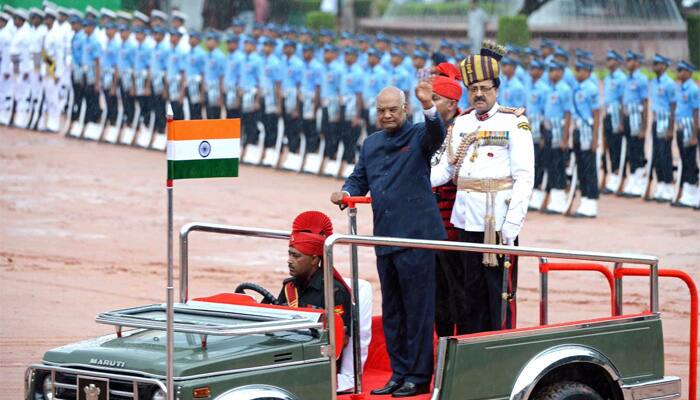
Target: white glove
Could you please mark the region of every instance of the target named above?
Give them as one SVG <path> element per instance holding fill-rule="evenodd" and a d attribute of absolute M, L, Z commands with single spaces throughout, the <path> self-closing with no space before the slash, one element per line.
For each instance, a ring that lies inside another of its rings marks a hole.
<path fill-rule="evenodd" d="M 502 227 L 501 232 L 501 236 L 504 243 L 506 245 L 512 246 L 514 243 L 518 235 L 520 230 L 520 226 L 509 222 L 505 221 Z"/>

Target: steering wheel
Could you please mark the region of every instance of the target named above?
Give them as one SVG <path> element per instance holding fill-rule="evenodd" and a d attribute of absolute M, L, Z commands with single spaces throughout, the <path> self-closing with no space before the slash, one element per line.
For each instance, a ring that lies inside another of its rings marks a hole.
<path fill-rule="evenodd" d="M 266 304 L 278 305 L 279 303 L 277 298 L 269 291 L 263 287 L 257 284 L 249 282 L 244 282 L 235 287 L 235 293 L 245 294 L 245 290 L 250 290 L 255 292 L 261 295 L 263 299 L 261 303 Z"/>

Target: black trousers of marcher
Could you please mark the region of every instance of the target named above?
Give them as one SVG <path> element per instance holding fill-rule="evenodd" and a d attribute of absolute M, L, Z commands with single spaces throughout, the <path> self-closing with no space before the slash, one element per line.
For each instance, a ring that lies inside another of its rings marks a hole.
<path fill-rule="evenodd" d="M 217 103 L 213 103 L 215 104 L 207 104 L 206 109 L 207 119 L 211 120 L 212 119 L 221 119 L 222 117 L 222 110 L 221 106 Z"/>
<path fill-rule="evenodd" d="M 251 112 L 242 112 L 242 123 L 244 142 L 245 145 L 251 144 L 257 146 L 259 137 L 259 132 L 257 124 L 258 118 L 258 111 Z"/>
<path fill-rule="evenodd" d="M 432 250 L 416 249 L 405 249 L 390 254 L 377 256 L 377 264 L 382 296 L 382 320 L 387 349 L 393 374 L 392 380 L 403 380 L 417 384 L 426 384 L 430 382 L 433 370 L 433 346 L 435 302 L 435 254 Z"/>
<path fill-rule="evenodd" d="M 656 177 L 658 183 L 673 183 L 673 171 L 672 148 L 672 139 L 660 138 L 656 136 L 656 122 L 654 122 L 652 127 L 653 147 L 652 160 Z"/>
<path fill-rule="evenodd" d="M 136 100 L 140 107 L 140 120 L 145 124 L 150 124 L 150 116 L 152 108 L 152 96 L 136 96 Z M 137 124 L 138 127 L 138 121 Z"/>
<path fill-rule="evenodd" d="M 290 152 L 295 154 L 299 153 L 300 147 L 300 135 L 302 130 L 301 119 L 298 113 L 296 117 L 291 116 L 292 110 L 287 110 L 283 103 L 284 134 L 287 139 L 287 146 Z M 301 105 L 297 104 L 297 110 L 301 110 Z"/>
<path fill-rule="evenodd" d="M 698 149 L 698 145 L 692 146 L 685 146 L 683 142 L 683 133 L 680 129 L 677 133 L 677 141 L 682 163 L 681 183 L 687 183 L 693 185 L 698 185 L 698 175 L 699 171 L 696 157 L 696 153 Z"/>
<path fill-rule="evenodd" d="M 590 199 L 599 199 L 599 194 L 596 157 L 596 156 L 593 150 L 581 150 L 581 146 L 577 139 L 579 134 L 577 128 L 574 132 L 574 150 L 576 157 L 576 163 L 581 196 Z"/>
<path fill-rule="evenodd" d="M 323 106 L 322 113 L 321 131 L 324 136 L 326 145 L 325 150 L 325 157 L 335 161 L 341 136 L 339 130 L 339 123 L 330 121 L 327 108 Z"/>
<path fill-rule="evenodd" d="M 130 127 L 132 125 L 135 112 L 135 98 L 129 94 L 129 91 L 124 89 L 120 86 L 122 104 L 124 111 L 124 119 L 125 125 Z"/>
<path fill-rule="evenodd" d="M 498 267 L 488 267 L 483 265 L 483 253 L 461 252 L 460 256 L 464 277 L 464 287 L 466 294 L 466 300 L 461 325 L 466 333 L 472 333 L 514 328 L 517 317 L 516 301 L 518 260 L 516 256 L 511 256 L 511 267 L 507 269 L 508 277 L 508 291 L 510 298 L 506 311 L 506 320 L 504 325 L 501 320 L 501 310 L 502 302 L 504 265 L 505 257 L 498 255 Z M 472 232 L 459 230 L 459 238 L 460 242 L 484 243 L 484 232 Z M 514 245 L 518 245 L 517 238 Z"/>
<path fill-rule="evenodd" d="M 86 85 L 84 94 L 86 103 L 86 116 L 85 118 L 86 122 L 92 122 L 96 123 L 99 122 L 101 115 L 101 109 L 99 103 L 99 92 L 94 85 Z"/>
<path fill-rule="evenodd" d="M 118 98 L 115 92 L 115 95 L 110 94 L 110 90 L 107 89 L 103 91 L 105 97 L 107 110 L 107 121 L 109 125 L 115 126 L 117 122 L 118 110 Z"/>
<path fill-rule="evenodd" d="M 197 120 L 202 119 L 202 104 L 200 103 L 193 103 L 190 98 L 188 98 L 190 119 L 193 120 Z"/>
<path fill-rule="evenodd" d="M 173 119 L 176 120 L 184 120 L 184 107 L 182 102 L 178 100 L 174 101 L 170 101 L 170 104 L 172 108 L 173 112 Z"/>
<path fill-rule="evenodd" d="M 154 112 L 154 132 L 165 132 L 166 128 L 166 101 L 162 93 L 160 94 L 154 94 L 152 97 L 152 108 Z"/>
<path fill-rule="evenodd" d="M 240 109 L 236 108 L 226 108 L 226 118 L 228 119 L 237 118 L 241 118 L 241 114 Z"/>
<path fill-rule="evenodd" d="M 74 95 L 73 106 L 71 116 L 71 121 L 76 121 L 80 118 L 80 114 L 82 103 L 84 96 L 84 85 L 80 82 L 73 82 L 72 86 Z"/>
<path fill-rule="evenodd" d="M 342 107 L 341 112 L 341 120 L 338 128 L 344 148 L 342 158 L 346 163 L 354 164 L 356 161 L 356 154 L 358 146 L 358 142 L 361 132 L 361 127 L 360 125 L 353 127 L 352 124 L 352 116 L 345 115 L 345 107 Z"/>
<path fill-rule="evenodd" d="M 645 167 L 646 162 L 644 152 L 644 136 L 632 135 L 630 129 L 630 124 L 629 117 L 625 117 L 624 122 L 625 135 L 628 141 L 627 152 L 627 163 L 632 174 L 636 169 Z"/>
<path fill-rule="evenodd" d="M 547 152 L 548 148 L 545 146 L 541 146 L 539 142 L 535 142 L 534 145 L 535 172 L 534 181 L 534 188 L 537 189 L 541 187 L 545 171 L 547 170 L 547 166 L 548 156 Z"/>
<path fill-rule="evenodd" d="M 611 165 L 609 170 L 614 174 L 617 174 L 619 170 L 622 145 L 623 132 L 614 133 L 610 115 L 606 115 L 603 122 L 604 130 L 604 134 L 606 138 L 609 156 Z"/>
<path fill-rule="evenodd" d="M 264 146 L 266 149 L 269 148 L 275 147 L 277 141 L 278 131 L 279 116 L 272 110 L 265 110 L 265 107 L 263 103 L 263 109 L 261 119 L 263 125 L 265 130 Z M 271 111 L 269 113 L 266 111 Z"/>
<path fill-rule="evenodd" d="M 314 153 L 318 152 L 320 145 L 320 135 L 317 128 L 316 119 L 302 119 L 301 125 L 302 127 L 302 131 L 305 137 L 306 141 L 306 154 Z"/>
<path fill-rule="evenodd" d="M 566 163 L 569 157 L 568 151 L 562 150 L 559 146 L 553 147 L 551 145 L 551 132 L 547 131 L 544 131 L 546 139 L 545 140 L 545 145 L 547 157 L 546 169 L 548 177 L 547 186 L 546 190 L 557 189 L 565 189 L 567 181 L 566 172 Z"/>
<path fill-rule="evenodd" d="M 436 251 L 436 267 L 435 271 L 436 287 L 435 324 L 437 334 L 439 337 L 466 334 L 469 326 L 465 326 L 462 320 L 466 313 L 465 306 L 467 303 L 467 294 L 464 284 L 464 270 L 461 260 L 461 256 L 459 252 L 449 251 Z"/>

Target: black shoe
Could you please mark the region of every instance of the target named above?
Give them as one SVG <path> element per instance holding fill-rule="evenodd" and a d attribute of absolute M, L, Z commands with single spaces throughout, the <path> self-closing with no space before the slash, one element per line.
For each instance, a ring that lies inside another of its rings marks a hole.
<path fill-rule="evenodd" d="M 416 396 L 416 395 L 425 394 L 430 392 L 430 385 L 426 383 L 427 384 L 417 384 L 410 382 L 405 382 L 403 385 L 392 393 L 392 397 L 396 398 Z"/>
<path fill-rule="evenodd" d="M 372 395 L 388 395 L 393 393 L 397 390 L 402 387 L 403 383 L 403 381 L 397 381 L 389 380 L 385 385 L 384 387 L 370 391 Z"/>

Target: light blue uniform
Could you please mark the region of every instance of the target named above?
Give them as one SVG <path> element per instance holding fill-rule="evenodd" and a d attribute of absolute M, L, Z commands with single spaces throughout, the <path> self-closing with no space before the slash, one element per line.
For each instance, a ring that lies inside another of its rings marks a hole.
<path fill-rule="evenodd" d="M 544 114 L 545 124 L 551 132 L 552 140 L 551 147 L 556 148 L 561 145 L 564 121 L 566 112 L 573 114 L 573 106 L 572 91 L 568 84 L 560 80 L 557 84 L 552 85 L 545 104 Z"/>
<path fill-rule="evenodd" d="M 546 104 L 551 88 L 552 87 L 541 78 L 531 84 L 528 90 L 527 104 L 526 109 L 527 115 L 531 125 L 531 131 L 534 142 L 539 142 L 541 138 L 541 126 L 544 120 L 544 112 Z"/>
<path fill-rule="evenodd" d="M 653 120 L 656 124 L 656 129 L 655 133 L 657 137 L 661 138 L 665 136 L 670 124 L 671 117 L 671 105 L 676 102 L 676 84 L 665 72 L 662 76 L 655 78 L 650 81 L 651 107 L 653 114 Z"/>
<path fill-rule="evenodd" d="M 632 75 L 628 76 L 624 83 L 623 97 L 622 102 L 626 113 L 629 117 L 630 131 L 631 135 L 636 136 L 639 132 L 643 123 L 642 119 L 643 103 L 648 97 L 648 79 L 637 69 Z"/>
<path fill-rule="evenodd" d="M 170 43 L 168 51 L 166 54 L 166 74 L 168 81 L 168 85 L 169 97 L 171 101 L 175 101 L 179 100 L 180 83 L 180 75 L 184 72 L 186 65 L 187 52 L 179 45 L 174 47 Z"/>
<path fill-rule="evenodd" d="M 268 114 L 275 112 L 276 108 L 277 95 L 275 91 L 275 84 L 281 83 L 283 75 L 280 60 L 273 54 L 267 56 L 263 56 L 263 71 L 260 77 L 260 83 L 259 85 L 264 102 L 265 112 Z"/>
<path fill-rule="evenodd" d="M 682 132 L 682 140 L 683 144 L 687 144 L 691 138 L 693 131 L 693 119 L 694 113 L 700 109 L 700 90 L 697 85 L 691 78 L 683 83 L 679 83 L 676 92 L 676 109 L 675 113 L 676 123 L 676 129 Z"/>
<path fill-rule="evenodd" d="M 341 69 L 342 75 L 340 89 L 340 94 L 343 100 L 345 107 L 345 121 L 351 121 L 358 113 L 357 106 L 357 94 L 361 94 L 364 86 L 364 71 L 356 62 L 349 66 L 344 62 Z"/>
<path fill-rule="evenodd" d="M 71 42 L 71 51 L 73 61 L 72 76 L 73 82 L 81 82 L 84 76 L 82 68 L 82 57 L 83 49 L 87 36 L 82 30 L 74 35 Z"/>
<path fill-rule="evenodd" d="M 153 50 L 150 63 L 151 81 L 154 95 L 162 95 L 164 88 L 164 79 L 167 68 L 168 56 L 170 49 L 170 43 L 163 40 L 159 43 L 157 43 Z"/>
<path fill-rule="evenodd" d="M 411 87 L 411 80 L 409 72 L 401 65 L 395 66 L 390 63 L 388 67 L 384 67 L 388 75 L 388 85 L 394 86 L 407 93 L 410 93 Z"/>
<path fill-rule="evenodd" d="M 626 80 L 626 75 L 621 69 L 617 69 L 604 78 L 603 89 L 604 102 L 606 109 L 606 113 L 610 116 L 612 128 L 617 129 L 621 121 L 622 99 L 624 91 L 624 83 Z"/>
<path fill-rule="evenodd" d="M 527 102 L 527 98 L 524 85 L 515 75 L 511 78 L 507 78 L 504 74 L 501 78 L 501 84 L 499 90 L 499 98 L 498 100 L 499 104 L 509 107 L 524 107 Z"/>
<path fill-rule="evenodd" d="M 313 58 L 309 61 L 302 60 L 302 78 L 301 82 L 302 114 L 303 119 L 307 120 L 311 120 L 315 118 L 313 104 L 316 91 L 321 86 L 321 79 L 323 71 L 323 66 Z"/>
<path fill-rule="evenodd" d="M 574 88 L 578 86 L 578 83 L 573 72 L 572 72 L 571 68 L 567 67 L 564 70 L 564 72 L 562 80 L 563 81 L 573 90 Z"/>
<path fill-rule="evenodd" d="M 242 67 L 244 58 L 244 53 L 238 50 L 228 54 L 226 58 L 224 75 L 225 105 L 227 109 L 232 109 L 235 103 L 237 97 L 240 75 L 240 71 Z"/>
<path fill-rule="evenodd" d="M 365 110 L 368 110 L 370 126 L 376 126 L 376 97 L 383 88 L 387 85 L 388 79 L 388 75 L 384 69 L 378 64 L 373 67 L 368 66 L 365 72 L 365 77 L 363 91 L 363 105 Z"/>
<path fill-rule="evenodd" d="M 134 64 L 135 88 L 136 96 L 141 96 L 145 95 L 146 81 L 150 65 L 153 48 L 153 46 L 147 43 L 149 42 L 145 40 L 141 43 L 136 43 L 134 50 Z"/>
<path fill-rule="evenodd" d="M 281 64 L 282 82 L 281 86 L 284 100 L 284 108 L 286 112 L 297 109 L 297 101 L 301 84 L 303 79 L 304 65 L 302 61 L 295 55 L 288 57 L 284 54 L 281 59 Z"/>
<path fill-rule="evenodd" d="M 200 104 L 202 101 L 200 87 L 204 74 L 206 52 L 204 50 L 201 46 L 198 45 L 190 49 L 185 58 L 185 79 L 189 101 L 195 104 Z"/>
<path fill-rule="evenodd" d="M 586 151 L 591 149 L 593 134 L 592 130 L 593 126 L 593 112 L 600 109 L 600 103 L 598 87 L 588 79 L 579 83 L 574 90 L 573 99 L 573 110 L 572 115 L 575 125 L 579 132 L 579 142 L 582 150 Z"/>
<path fill-rule="evenodd" d="M 80 63 L 82 67 L 87 85 L 92 85 L 96 83 L 97 78 L 95 75 L 95 60 L 102 57 L 102 48 L 96 34 L 93 31 L 93 34 L 89 36 L 86 35 L 82 46 L 81 59 Z"/>
<path fill-rule="evenodd" d="M 241 111 L 247 113 L 253 111 L 255 97 L 259 88 L 261 77 L 263 73 L 263 62 L 261 58 L 258 54 L 253 52 L 254 53 L 243 53 L 243 62 L 241 66 L 238 84 L 241 91 Z"/>
<path fill-rule="evenodd" d="M 342 78 L 342 68 L 340 64 L 335 61 L 329 64 L 327 63 L 323 64 L 322 80 L 320 90 L 321 103 L 328 113 L 328 118 L 330 122 L 338 122 L 340 119 L 340 85 Z"/>
<path fill-rule="evenodd" d="M 127 40 L 122 42 L 118 51 L 117 65 L 120 75 L 120 81 L 122 89 L 127 92 L 132 88 L 133 82 L 133 75 L 132 77 L 134 62 L 134 57 L 135 45 L 129 40 Z"/>
<path fill-rule="evenodd" d="M 121 43 L 117 35 L 107 42 L 100 60 L 101 75 L 103 89 L 107 89 L 111 88 L 114 82 L 114 74 L 118 64 L 119 55 L 121 47 Z"/>
<path fill-rule="evenodd" d="M 204 76 L 205 90 L 207 98 L 207 103 L 212 106 L 218 104 L 222 96 L 221 89 L 221 79 L 224 75 L 226 62 L 226 58 L 223 53 L 219 48 L 216 48 L 206 53 L 204 58 L 205 62 L 204 71 Z"/>

